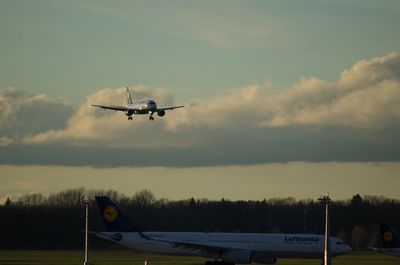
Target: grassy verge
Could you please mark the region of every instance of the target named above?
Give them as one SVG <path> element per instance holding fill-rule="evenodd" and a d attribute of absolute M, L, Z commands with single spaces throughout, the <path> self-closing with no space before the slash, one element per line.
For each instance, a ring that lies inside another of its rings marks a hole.
<path fill-rule="evenodd" d="M 153 255 L 150 257 L 143 253 L 139 253 L 128 250 L 118 250 L 116 251 L 92 251 L 90 256 L 92 264 L 99 265 L 143 265 L 145 259 L 150 260 L 148 264 L 155 265 L 203 265 L 205 260 L 201 258 L 165 256 Z M 83 251 L 0 251 L 0 265 L 70 265 L 83 264 Z M 350 255 L 334 258 L 333 265 L 367 265 L 371 264 L 382 265 L 394 265 L 400 264 L 400 259 L 377 253 L 353 253 Z M 318 260 L 286 259 L 279 259 L 276 265 L 320 265 L 322 261 Z"/>

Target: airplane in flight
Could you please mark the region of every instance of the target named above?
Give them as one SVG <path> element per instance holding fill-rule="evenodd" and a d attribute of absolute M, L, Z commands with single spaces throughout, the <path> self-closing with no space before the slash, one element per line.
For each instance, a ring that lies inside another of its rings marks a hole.
<path fill-rule="evenodd" d="M 275 264 L 278 258 L 322 258 L 324 250 L 324 236 L 320 235 L 300 234 L 276 234 L 254 233 L 218 233 L 186 232 L 146 232 L 142 231 L 132 224 L 127 218 L 109 198 L 105 196 L 98 196 L 96 200 L 103 220 L 107 229 L 107 232 L 92 232 L 101 238 L 144 252 L 168 255 L 191 256 L 203 257 L 211 260 L 205 262 L 205 265 L 226 265 L 258 263 L 267 264 Z M 330 236 L 332 256 L 344 255 L 350 252 L 351 248 L 341 240 Z"/>
<path fill-rule="evenodd" d="M 109 105 L 105 105 L 91 104 L 91 106 L 98 107 L 105 109 L 108 109 L 116 111 L 121 111 L 125 112 L 126 116 L 128 116 L 128 120 L 132 120 L 132 114 L 149 114 L 149 120 L 154 120 L 153 114 L 156 113 L 160 117 L 164 116 L 166 110 L 173 110 L 179 108 L 183 108 L 183 105 L 179 106 L 175 106 L 169 107 L 158 108 L 156 102 L 153 100 L 146 100 L 138 102 L 133 102 L 128 87 L 126 87 L 127 103 L 125 106 Z"/>
<path fill-rule="evenodd" d="M 400 242 L 398 238 L 392 228 L 391 228 L 387 225 L 381 222 L 380 227 L 380 232 L 382 243 L 382 248 L 370 247 L 369 248 L 369 249 L 374 251 L 386 253 L 391 256 L 400 257 Z"/>

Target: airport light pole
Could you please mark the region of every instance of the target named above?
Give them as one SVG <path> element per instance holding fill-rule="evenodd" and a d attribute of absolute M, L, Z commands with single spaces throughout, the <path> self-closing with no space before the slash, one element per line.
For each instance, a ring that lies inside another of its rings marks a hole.
<path fill-rule="evenodd" d="M 89 217 L 88 216 L 89 208 L 91 205 L 91 204 L 89 199 L 86 199 L 84 203 L 85 205 L 85 256 L 84 265 L 89 265 L 88 245 L 88 235 L 89 225 L 88 221 Z"/>
<path fill-rule="evenodd" d="M 326 265 L 331 265 L 330 243 L 330 231 L 329 212 L 329 205 L 331 201 L 331 199 L 329 196 L 329 194 L 325 195 L 327 196 L 323 196 L 318 199 L 321 203 L 325 204 L 325 233 L 324 252 L 324 260 L 323 264 Z"/>

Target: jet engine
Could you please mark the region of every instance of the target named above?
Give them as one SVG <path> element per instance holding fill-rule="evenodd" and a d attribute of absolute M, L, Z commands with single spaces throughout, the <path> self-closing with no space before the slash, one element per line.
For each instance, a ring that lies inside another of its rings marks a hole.
<path fill-rule="evenodd" d="M 158 116 L 163 117 L 165 115 L 165 111 L 163 110 L 159 110 L 161 111 L 158 111 L 157 115 L 158 113 Z"/>
<path fill-rule="evenodd" d="M 271 256 L 266 254 L 266 253 L 256 251 L 256 252 L 253 253 L 252 258 L 252 262 L 262 264 L 275 264 L 277 260 L 275 257 L 271 257 Z"/>
<path fill-rule="evenodd" d="M 250 264 L 252 261 L 252 252 L 247 250 L 240 250 L 238 251 L 231 251 L 221 255 L 221 258 L 224 263 L 233 263 L 246 264 Z"/>

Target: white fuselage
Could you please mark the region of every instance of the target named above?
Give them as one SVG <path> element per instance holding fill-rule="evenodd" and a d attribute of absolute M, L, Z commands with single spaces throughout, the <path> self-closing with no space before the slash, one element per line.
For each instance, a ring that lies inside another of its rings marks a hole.
<path fill-rule="evenodd" d="M 384 252 L 392 256 L 399 257 L 400 257 L 400 248 L 387 248 L 383 249 L 383 251 Z"/>
<path fill-rule="evenodd" d="M 131 115 L 134 114 L 149 114 L 154 113 L 157 109 L 157 105 L 155 101 L 153 100 L 146 100 L 144 101 L 138 102 L 134 102 L 126 106 L 128 110 L 127 109 L 127 114 Z"/>
<path fill-rule="evenodd" d="M 320 235 L 298 234 L 272 234 L 250 233 L 211 233 L 189 232 L 143 232 L 142 234 L 150 239 L 142 238 L 138 233 L 120 232 L 100 232 L 98 236 L 128 247 L 145 252 L 173 255 L 196 256 L 200 256 L 208 258 L 219 258 L 205 251 L 188 247 L 178 247 L 172 242 L 178 242 L 196 245 L 203 245 L 247 251 L 251 252 L 254 262 L 258 259 L 273 258 L 318 258 L 323 257 L 324 245 L 324 237 Z M 330 237 L 331 249 L 331 255 L 336 256 L 346 254 L 352 249 L 341 240 L 336 238 Z"/>

